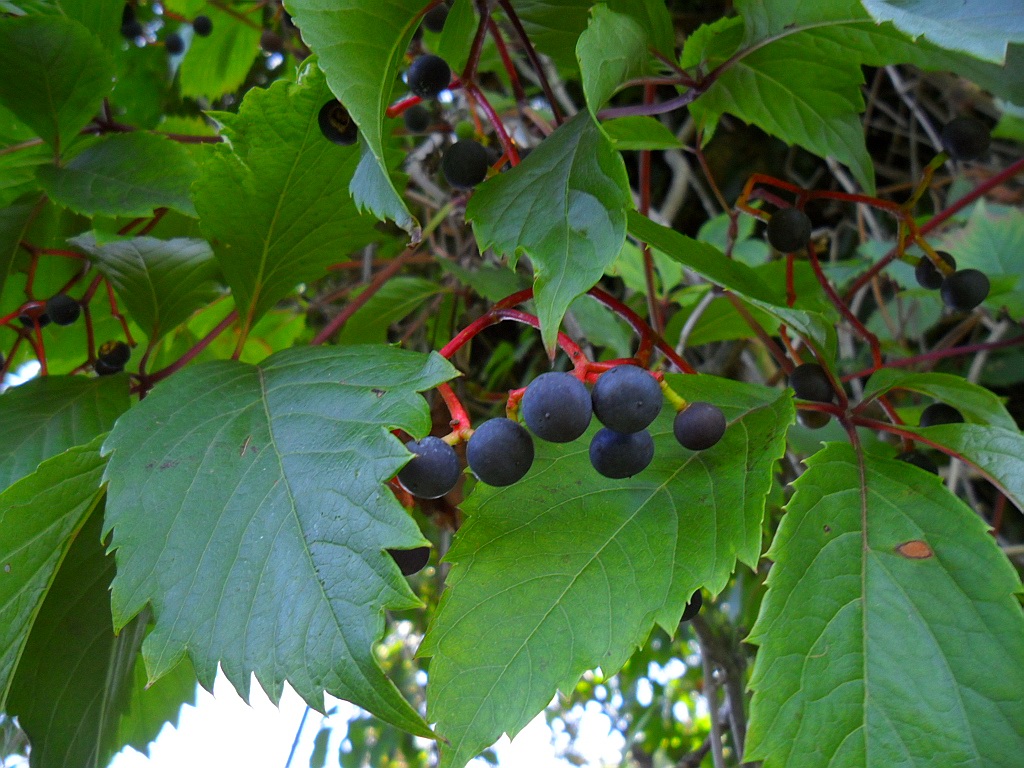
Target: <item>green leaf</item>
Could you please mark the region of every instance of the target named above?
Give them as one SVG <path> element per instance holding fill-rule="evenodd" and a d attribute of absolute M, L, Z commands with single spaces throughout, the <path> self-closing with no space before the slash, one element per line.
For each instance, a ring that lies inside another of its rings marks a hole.
<path fill-rule="evenodd" d="M 130 693 L 127 701 L 120 713 L 117 733 L 113 745 L 118 751 L 127 745 L 142 753 L 148 753 L 150 743 L 154 741 L 166 723 L 176 725 L 183 704 L 194 704 L 198 687 L 195 674 L 188 660 L 184 659 L 172 670 L 154 683 L 150 684 L 141 653 L 137 653 L 134 661 Z M 124 630 L 119 637 L 124 636 L 128 630 Z"/>
<path fill-rule="evenodd" d="M 62 167 L 48 165 L 40 168 L 37 175 L 44 189 L 55 202 L 80 214 L 131 217 L 152 216 L 155 208 L 167 207 L 190 216 L 197 215 L 188 191 L 196 176 L 196 167 L 189 153 L 182 145 L 159 136 L 142 132 L 104 136 Z"/>
<path fill-rule="evenodd" d="M 638 2 L 634 0 L 607 0 L 609 8 L 619 13 L 628 13 L 639 23 L 644 30 L 647 37 L 647 45 L 667 57 L 672 59 L 675 48 L 675 36 L 672 16 L 664 0 L 642 0 Z"/>
<path fill-rule="evenodd" d="M 75 535 L 98 501 L 104 461 L 99 455 L 100 437 L 91 443 L 72 448 L 40 463 L 36 470 L 0 493 L 0 528 L 5 532 L 0 543 L 0 710 L 10 693 L 14 676 L 42 603 Z"/>
<path fill-rule="evenodd" d="M 24 384 L 7 390 L 0 398 L 0 433 L 5 437 L 0 450 L 0 488 L 5 488 L 34 471 L 39 463 L 68 449 L 88 442 L 101 433 L 109 431 L 118 417 L 129 407 L 127 377 L 119 376 L 89 378 L 78 376 L 48 376 L 34 379 Z"/>
<path fill-rule="evenodd" d="M 16 203 L 21 198 L 26 198 L 39 190 L 36 173 L 39 166 L 52 162 L 52 151 L 43 144 L 0 155 L 0 209 Z M 5 227 L 0 224 L 0 232 Z"/>
<path fill-rule="evenodd" d="M 723 113 L 729 113 L 790 144 L 796 144 L 819 156 L 830 156 L 847 165 L 863 188 L 869 192 L 874 190 L 873 164 L 864 144 L 863 130 L 859 117 L 865 106 L 860 89 L 864 78 L 857 59 L 830 57 L 831 44 L 812 30 L 790 35 L 753 50 L 722 73 L 710 88 L 690 106 L 691 113 L 705 126 L 713 128 Z M 732 23 L 710 38 L 705 55 L 717 62 L 726 59 L 736 48 L 740 38 L 740 28 Z"/>
<path fill-rule="evenodd" d="M 1019 758 L 1024 732 L 1024 616 L 1014 595 L 1021 583 L 979 517 L 943 488 L 938 478 L 903 463 L 870 455 L 864 456 L 864 484 L 852 447 L 836 442 L 809 459 L 768 555 L 774 560 L 759 618 L 748 641 L 760 645 L 750 684 L 754 692 L 745 761 L 764 760 L 764 768 L 832 765 L 883 766 L 1012 765 Z"/>
<path fill-rule="evenodd" d="M 612 147 L 588 113 L 582 113 L 560 126 L 518 166 L 491 179 L 478 187 L 467 207 L 466 219 L 471 220 L 481 250 L 491 247 L 508 256 L 513 265 L 521 252 L 529 255 L 535 272 L 535 295 L 545 348 L 552 350 L 562 317 L 573 300 L 597 283 L 606 267 L 614 261 L 625 241 L 626 210 L 631 204 L 628 181 L 622 158 Z"/>
<path fill-rule="evenodd" d="M 0 102 L 59 152 L 90 120 L 113 87 L 114 66 L 111 58 L 94 36 L 79 23 L 59 16 L 28 16 L 19 18 L 0 19 L 0 69 L 4 74 L 0 81 Z"/>
<path fill-rule="evenodd" d="M 1024 437 L 1019 430 L 976 424 L 964 423 L 923 428 L 904 427 L 910 432 L 921 435 L 928 440 L 956 451 L 968 463 L 989 477 L 1019 509 L 1024 509 Z"/>
<path fill-rule="evenodd" d="M 323 137 L 316 122 L 319 110 L 332 96 L 314 62 L 305 63 L 295 84 L 279 81 L 266 90 L 252 89 L 243 100 L 238 115 L 216 114 L 231 142 L 216 147 L 213 156 L 202 167 L 193 191 L 204 232 L 209 238 L 247 328 L 301 282 L 322 277 L 328 265 L 343 260 L 344 255 L 379 238 L 373 218 L 359 215 L 346 189 L 358 161 L 358 149 L 335 145 Z"/>
<path fill-rule="evenodd" d="M 560 68 L 564 68 L 570 72 L 576 71 L 577 63 L 575 54 L 578 38 L 588 25 L 589 11 L 595 0 L 511 0 L 511 4 L 519 17 L 529 38 L 537 50 L 551 57 Z"/>
<path fill-rule="evenodd" d="M 12 270 L 18 253 L 20 249 L 20 245 L 31 225 L 36 213 L 42 202 L 42 198 L 36 201 L 17 203 L 6 208 L 0 209 L 0 294 L 2 294 L 6 281 Z"/>
<path fill-rule="evenodd" d="M 961 0 L 862 0 L 864 6 L 877 23 L 890 22 L 913 39 L 922 35 L 941 47 L 965 52 L 977 58 L 1000 64 L 1006 59 L 1008 43 L 1024 43 L 1024 14 L 1018 0 L 986 0 L 983 9 L 969 6 Z"/>
<path fill-rule="evenodd" d="M 102 512 L 94 511 L 73 541 L 43 603 L 27 643 L 9 696 L 10 711 L 16 715 L 31 740 L 33 768 L 64 768 L 68 766 L 104 766 L 124 744 L 122 729 L 137 727 L 140 710 L 146 710 L 147 720 L 144 730 L 133 731 L 148 740 L 136 743 L 143 749 L 167 721 L 175 721 L 182 702 L 193 699 L 196 687 L 193 676 L 187 689 L 161 686 L 162 696 L 172 691 L 180 696 L 174 701 L 158 701 L 156 695 L 135 686 L 135 667 L 141 667 L 138 651 L 145 629 L 145 622 L 136 622 L 116 637 L 113 633 L 108 589 L 114 573 L 114 558 L 106 555 L 100 539 Z M 98 442 L 92 452 L 98 457 Z"/>
<path fill-rule="evenodd" d="M 259 52 L 260 29 L 248 25 L 235 18 L 219 5 L 208 3 L 201 11 L 213 21 L 212 33 L 206 37 L 191 35 L 189 46 L 180 67 L 181 95 L 215 99 L 242 86 Z"/>
<path fill-rule="evenodd" d="M 451 5 L 438 41 L 436 53 L 448 63 L 453 72 L 462 72 L 467 62 L 471 44 L 479 22 L 475 12 L 473 0 L 455 0 Z"/>
<path fill-rule="evenodd" d="M 592 16 L 586 30 L 580 36 L 575 50 L 581 71 L 583 89 L 587 105 L 596 119 L 596 113 L 613 94 L 620 84 L 643 73 L 648 54 L 647 49 L 648 36 L 640 24 L 629 15 L 612 12 L 605 4 L 597 4 L 591 11 Z"/>
<path fill-rule="evenodd" d="M 289 0 L 288 7 L 308 46 L 317 54 L 331 90 L 344 105 L 358 126 L 367 153 L 359 172 L 352 180 L 350 189 L 357 202 L 380 218 L 389 218 L 418 241 L 419 225 L 390 179 L 385 154 L 385 110 L 390 100 L 406 50 L 419 21 L 418 14 L 426 4 L 421 0 L 394 0 L 388 3 L 367 4 L 361 0 L 340 0 L 327 4 L 319 0 Z"/>
<path fill-rule="evenodd" d="M 998 397 L 988 389 L 972 383 L 960 376 L 940 373 L 917 373 L 894 368 L 876 371 L 865 386 L 863 400 L 873 399 L 893 389 L 899 389 L 916 392 L 947 403 L 958 409 L 968 422 L 976 422 L 1013 431 L 1017 430 L 1016 423 Z"/>
<path fill-rule="evenodd" d="M 121 40 L 120 31 L 122 13 L 125 5 L 124 0 L 55 0 L 60 12 L 69 18 L 79 22 L 99 38 L 105 47 L 109 49 L 120 45 Z"/>
<path fill-rule="evenodd" d="M 156 625 L 142 646 L 151 680 L 162 676 L 188 652 L 201 684 L 211 688 L 218 666 L 246 698 L 253 672 L 272 700 L 279 700 L 286 679 L 311 706 L 322 707 L 322 691 L 344 698 L 417 735 L 432 736 L 430 730 L 382 672 L 372 650 L 382 633 L 384 608 L 412 608 L 418 603 L 385 548 L 411 548 L 426 543 L 413 520 L 384 485 L 410 456 L 389 430 L 397 428 L 422 437 L 431 425 L 426 402 L 417 393 L 452 377 L 456 371 L 444 359 L 381 346 L 338 348 L 295 348 L 270 356 L 257 367 L 229 360 L 203 363 L 176 373 L 173 386 L 158 385 L 143 402 L 120 418 L 103 449 L 111 452 L 106 525 L 112 529 L 118 568 L 112 591 L 114 625 L 120 627 L 151 603 Z"/>
<path fill-rule="evenodd" d="M 68 241 L 93 257 L 99 270 L 111 283 L 129 314 L 146 332 L 148 338 L 154 341 L 186 320 L 197 310 L 207 305 L 221 294 L 220 269 L 207 242 L 203 240 L 183 238 L 164 240 L 148 237 L 139 237 L 97 245 L 94 234 L 88 233 Z"/>
<path fill-rule="evenodd" d="M 602 130 L 618 150 L 662 150 L 683 148 L 684 144 L 662 123 L 650 116 L 629 116 L 614 119 L 601 123 Z"/>
<path fill-rule="evenodd" d="M 708 280 L 735 293 L 791 328 L 820 349 L 826 360 L 834 359 L 836 344 L 834 324 L 821 313 L 787 307 L 784 298 L 776 294 L 765 280 L 753 269 L 739 262 L 729 259 L 715 247 L 692 239 L 631 211 L 629 215 L 629 231 L 636 238 L 653 246 Z"/>
<path fill-rule="evenodd" d="M 387 331 L 390 326 L 409 315 L 428 299 L 437 294 L 442 289 L 436 282 L 423 278 L 409 276 L 405 277 L 399 276 L 391 279 L 358 310 L 346 322 L 338 338 L 338 344 L 352 344 L 387 343 Z"/>
<path fill-rule="evenodd" d="M 819 0 L 810 3 L 803 0 L 736 0 L 735 4 L 742 17 L 746 32 L 744 40 L 748 43 L 754 43 L 805 26 L 813 25 L 817 26 L 829 22 L 839 23 L 853 19 L 868 19 L 867 15 L 862 8 L 859 0 Z"/>
<path fill-rule="evenodd" d="M 726 586 L 737 560 L 753 566 L 760 557 L 762 517 L 776 462 L 783 454 L 786 430 L 793 420 L 792 400 L 786 393 L 708 376 L 675 376 L 669 383 L 690 401 L 708 400 L 722 407 L 730 426 L 717 446 L 697 454 L 681 448 L 672 435 L 673 409 L 668 405 L 650 429 L 656 445 L 653 464 L 633 478 L 615 481 L 598 476 L 590 464 L 586 438 L 565 445 L 537 441 L 535 465 L 523 480 L 504 489 L 478 486 L 463 508 L 468 516 L 445 559 L 453 563 L 447 589 L 419 653 L 431 656 L 427 715 L 449 742 L 442 745 L 442 766 L 461 766 L 504 732 L 512 736 L 548 704 L 557 690 L 569 693 L 583 671 L 600 665 L 605 674 L 613 674 L 649 634 L 655 622 L 672 632 L 691 594 L 701 585 L 716 593 Z"/>

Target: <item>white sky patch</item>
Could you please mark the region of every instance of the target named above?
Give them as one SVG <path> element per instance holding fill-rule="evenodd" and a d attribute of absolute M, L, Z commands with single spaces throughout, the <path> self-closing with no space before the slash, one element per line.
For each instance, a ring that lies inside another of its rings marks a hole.
<path fill-rule="evenodd" d="M 112 761 L 110 768 L 220 768 L 242 764 L 248 768 L 284 768 L 306 705 L 287 684 L 278 708 L 270 702 L 256 681 L 252 680 L 251 707 L 240 698 L 225 677 L 218 673 L 213 695 L 199 688 L 196 706 L 182 707 L 177 728 L 166 724 L 151 746 L 149 757 L 131 748 L 125 748 Z M 570 764 L 556 755 L 552 731 L 541 712 L 511 741 L 505 736 L 495 746 L 501 767 L 569 768 Z M 346 722 L 359 711 L 347 702 L 327 696 L 327 710 L 337 707 L 335 713 L 326 717 L 314 711 L 309 712 L 291 764 L 291 768 L 307 768 L 316 736 L 325 723 L 333 728 L 327 752 L 327 768 L 339 768 L 338 752 L 346 734 Z M 591 766 L 613 765 L 619 762 L 623 745 L 621 735 L 610 732 L 611 722 L 594 702 L 581 717 L 577 748 Z M 471 768 L 490 768 L 481 758 L 470 762 Z"/>

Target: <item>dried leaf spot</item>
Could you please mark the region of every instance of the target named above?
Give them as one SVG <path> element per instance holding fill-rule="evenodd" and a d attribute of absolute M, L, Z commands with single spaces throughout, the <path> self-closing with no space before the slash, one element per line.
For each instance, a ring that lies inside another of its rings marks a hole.
<path fill-rule="evenodd" d="M 830 526 L 826 524 L 823 527 L 823 532 L 827 534 L 831 532 L 831 526 Z"/>
<path fill-rule="evenodd" d="M 921 540 L 911 540 L 899 545 L 895 549 L 898 554 L 909 559 L 926 559 L 933 556 L 933 551 L 928 544 Z"/>

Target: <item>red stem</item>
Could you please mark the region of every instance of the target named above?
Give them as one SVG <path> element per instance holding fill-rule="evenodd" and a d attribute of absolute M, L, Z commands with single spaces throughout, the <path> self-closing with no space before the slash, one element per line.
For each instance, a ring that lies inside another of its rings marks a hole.
<path fill-rule="evenodd" d="M 869 343 L 874 364 L 878 366 L 882 365 L 880 346 L 878 338 L 866 328 L 837 293 L 822 270 L 813 242 L 809 242 L 807 248 L 810 261 L 815 275 L 826 294 L 840 312 L 851 324 L 854 330 Z"/>
<path fill-rule="evenodd" d="M 439 355 L 450 359 L 460 348 L 486 328 L 497 323 L 508 320 L 522 323 L 540 329 L 540 322 L 536 316 L 514 309 L 495 306 L 487 313 L 476 320 L 461 331 L 439 351 Z M 565 352 L 576 367 L 586 363 L 586 358 L 583 352 L 577 344 L 563 332 L 559 332 L 557 338 L 559 347 Z"/>
<path fill-rule="evenodd" d="M 641 349 L 644 349 L 644 341 L 657 347 L 680 372 L 694 375 L 697 371 L 685 361 L 665 339 L 658 334 L 637 314 L 630 308 L 600 288 L 594 287 L 589 290 L 588 294 L 613 311 L 625 320 L 641 338 Z M 642 359 L 638 351 L 638 358 Z"/>
<path fill-rule="evenodd" d="M 437 386 L 438 391 L 445 403 L 451 415 L 450 426 L 453 432 L 457 435 L 461 436 L 471 429 L 471 421 L 465 408 L 448 383 L 443 383 Z"/>
<path fill-rule="evenodd" d="M 539 57 L 515 10 L 510 0 L 497 0 L 508 18 L 524 50 L 534 69 L 553 114 L 557 126 L 564 122 L 564 117 L 560 109 Z"/>
<path fill-rule="evenodd" d="M 392 277 L 405 265 L 405 261 L 414 253 L 414 249 L 406 249 L 403 253 L 397 256 L 385 267 L 376 274 L 373 279 L 361 293 L 344 307 L 312 340 L 311 344 L 316 345 L 323 343 L 339 330 L 355 312 L 359 309 L 382 288 L 387 281 Z"/>
<path fill-rule="evenodd" d="M 1024 334 L 1010 339 L 948 348 L 890 361 L 843 376 L 843 381 L 869 376 L 882 368 L 909 367 L 918 363 L 932 361 L 950 357 L 970 355 L 979 352 L 1011 347 L 1024 343 Z"/>
<path fill-rule="evenodd" d="M 491 35 L 493 40 L 501 58 L 505 69 L 509 76 L 517 104 L 521 104 L 525 102 L 527 98 L 516 69 L 508 51 L 507 47 L 499 28 L 492 18 L 489 15 L 487 19 L 488 30 Z"/>
<path fill-rule="evenodd" d="M 481 18 L 472 42 L 469 55 L 462 76 L 463 84 L 469 84 L 474 82 L 474 78 L 481 54 L 487 27 L 487 20 L 489 16 L 489 10 L 487 0 L 477 0 L 477 9 L 480 14 Z"/>
<path fill-rule="evenodd" d="M 161 380 L 169 376 L 182 368 L 190 362 L 212 343 L 217 337 L 233 323 L 238 320 L 238 310 L 233 310 L 202 339 L 180 358 L 166 367 L 144 378 L 139 386 L 144 392 Z"/>
<path fill-rule="evenodd" d="M 478 101 L 498 135 L 499 141 L 512 166 L 518 165 L 520 161 L 519 155 L 506 130 L 501 120 L 482 92 L 474 84 L 466 83 L 463 88 Z"/>

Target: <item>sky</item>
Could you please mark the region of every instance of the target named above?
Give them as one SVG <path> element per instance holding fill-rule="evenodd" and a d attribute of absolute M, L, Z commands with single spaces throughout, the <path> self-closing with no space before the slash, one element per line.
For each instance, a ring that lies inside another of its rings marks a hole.
<path fill-rule="evenodd" d="M 271 703 L 254 679 L 252 687 L 251 706 L 242 701 L 225 677 L 218 675 L 213 694 L 199 688 L 196 706 L 183 706 L 177 727 L 166 725 L 150 747 L 149 757 L 129 747 L 117 755 L 109 768 L 220 768 L 242 764 L 248 768 L 284 768 L 306 706 L 287 684 L 278 709 Z M 542 712 L 511 742 L 504 736 L 496 749 L 502 766 L 529 766 L 533 768 L 566 768 L 570 765 L 556 756 L 551 733 Z M 582 725 L 584 741 L 591 747 L 586 750 L 589 765 L 616 764 L 620 755 L 619 747 L 609 736 L 609 724 L 603 715 L 585 715 Z M 328 718 L 334 729 L 328 750 L 328 768 L 338 768 L 338 749 L 344 736 L 344 723 L 357 710 L 349 703 L 328 697 L 327 709 L 338 706 L 338 713 Z M 301 732 L 291 768 L 307 768 L 315 739 L 325 719 L 319 713 L 311 711 Z M 482 768 L 488 764 L 481 760 L 471 764 L 471 768 Z"/>

